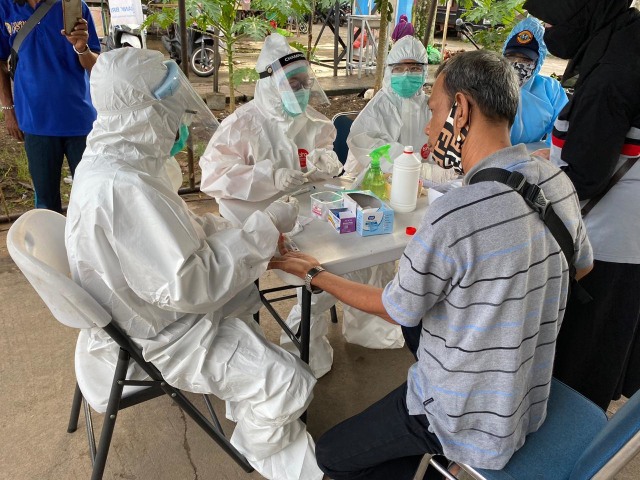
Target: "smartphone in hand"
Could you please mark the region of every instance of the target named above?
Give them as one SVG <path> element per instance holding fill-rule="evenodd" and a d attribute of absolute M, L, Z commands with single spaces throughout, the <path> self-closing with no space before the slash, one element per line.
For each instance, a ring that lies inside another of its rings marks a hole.
<path fill-rule="evenodd" d="M 79 18 L 82 18 L 82 0 L 62 0 L 63 13 L 64 25 L 64 29 L 67 34 L 71 34 Z"/>

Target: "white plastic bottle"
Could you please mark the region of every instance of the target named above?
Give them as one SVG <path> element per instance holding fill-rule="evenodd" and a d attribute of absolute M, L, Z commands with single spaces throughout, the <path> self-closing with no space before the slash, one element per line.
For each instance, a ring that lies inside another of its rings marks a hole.
<path fill-rule="evenodd" d="M 420 160 L 414 155 L 412 146 L 405 146 L 403 154 L 396 158 L 393 163 L 391 192 L 390 199 L 390 205 L 393 210 L 401 213 L 414 211 L 416 206 L 420 174 L 422 165 Z"/>

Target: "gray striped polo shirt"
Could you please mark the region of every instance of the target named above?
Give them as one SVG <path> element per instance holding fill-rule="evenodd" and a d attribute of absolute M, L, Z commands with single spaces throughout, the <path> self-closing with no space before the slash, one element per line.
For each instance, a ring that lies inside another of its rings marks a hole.
<path fill-rule="evenodd" d="M 557 242 L 539 217 L 524 201 L 521 196 L 506 185 L 495 182 L 466 183 L 476 172 L 489 166 L 519 171 L 532 183 L 539 184 L 573 237 L 576 249 L 576 268 L 588 267 L 592 262 L 592 250 L 581 219 L 577 196 L 568 177 L 550 162 L 529 156 L 524 144 L 501 150 L 482 160 L 467 173 L 463 187 L 447 192 L 430 206 L 417 232 L 405 250 L 397 274 L 384 290 L 383 303 L 390 316 L 402 326 L 415 326 L 423 322 L 417 362 L 409 369 L 407 403 L 410 415 L 426 414 L 447 458 L 480 468 L 501 469 L 524 442 L 527 434 L 537 430 L 545 419 L 556 341 L 566 304 L 569 283 L 568 264 Z"/>

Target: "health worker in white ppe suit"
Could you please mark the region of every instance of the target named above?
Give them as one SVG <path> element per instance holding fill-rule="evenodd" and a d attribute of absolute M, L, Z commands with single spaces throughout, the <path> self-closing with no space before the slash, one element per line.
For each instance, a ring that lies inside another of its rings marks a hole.
<path fill-rule="evenodd" d="M 313 168 L 318 170 L 309 180 L 319 180 L 338 175 L 342 166 L 332 148 L 336 132 L 330 120 L 314 109 L 311 105 L 329 104 L 328 100 L 315 78 L 303 53 L 293 51 L 284 37 L 273 32 L 266 39 L 256 65 L 260 78 L 257 83 L 253 100 L 240 107 L 232 114 L 225 118 L 208 145 L 200 160 L 202 173 L 201 190 L 219 200 L 224 199 L 237 199 L 256 202 L 300 188 L 306 179 L 302 174 Z M 221 202 L 221 214 L 225 217 L 224 202 Z"/>
<path fill-rule="evenodd" d="M 429 121 L 428 97 L 423 90 L 427 72 L 427 51 L 420 41 L 411 36 L 405 36 L 396 42 L 388 54 L 382 87 L 360 113 L 353 123 L 347 141 L 349 151 L 345 168 L 347 174 L 356 178 L 367 170 L 371 160 L 369 154 L 372 150 L 386 144 L 390 145 L 390 158 L 394 159 L 402 153 L 405 146 L 413 146 L 417 155 L 426 163 L 430 155 L 425 128 Z M 389 323 L 379 318 L 345 305 L 343 309 L 343 332 L 347 340 L 370 348 L 401 348 L 405 343 L 400 327 Z M 382 288 L 393 279 L 395 272 L 395 261 L 361 270 L 348 275 L 352 280 Z M 438 181 L 446 181 L 458 176 L 433 164 L 424 163 L 423 174 L 427 168 L 431 179 L 431 168 L 438 176 Z M 386 172 L 391 172 L 392 164 L 381 158 L 381 168 Z"/>
<path fill-rule="evenodd" d="M 360 113 L 353 123 L 347 141 L 349 151 L 345 167 L 346 174 L 355 178 L 369 167 L 371 159 L 368 155 L 376 148 L 386 144 L 391 146 L 389 154 L 391 160 L 401 155 L 405 146 L 412 146 L 416 154 L 425 164 L 422 176 L 437 183 L 443 183 L 457 177 L 453 171 L 440 168 L 431 161 L 426 163 L 431 156 L 425 128 L 430 119 L 428 104 L 428 96 L 424 93 L 423 86 L 426 81 L 428 59 L 426 50 L 420 41 L 412 36 L 404 36 L 394 44 L 387 57 L 382 87 Z M 381 158 L 381 169 L 389 174 L 392 169 L 392 164 Z"/>
<path fill-rule="evenodd" d="M 263 212 L 255 212 L 238 229 L 214 214 L 195 216 L 176 192 L 180 181 L 171 152 L 188 134 L 201 138 L 218 123 L 174 62 L 165 62 L 161 52 L 128 48 L 101 54 L 91 74 L 90 88 L 97 115 L 80 167 L 76 171 L 67 218 L 66 241 L 73 278 L 92 294 L 143 351 L 144 358 L 154 363 L 172 386 L 192 392 L 215 395 L 233 405 L 229 414 L 238 422 L 230 441 L 262 475 L 269 479 L 322 479 L 322 474 L 315 463 L 314 444 L 299 417 L 311 401 L 315 378 L 299 359 L 267 341 L 250 317 L 260 306 L 254 281 L 265 271 L 281 232 L 291 228 L 297 215 L 297 205 L 276 202 Z M 118 349 L 101 330 L 82 331 L 76 355 L 90 355 L 115 364 Z"/>
<path fill-rule="evenodd" d="M 234 113 L 223 120 L 200 160 L 202 173 L 201 190 L 217 199 L 222 216 L 238 220 L 240 208 L 250 212 L 256 209 L 255 203 L 279 196 L 300 188 L 308 178 L 312 181 L 328 179 L 339 174 L 343 167 L 332 149 L 336 131 L 331 121 L 313 108 L 312 104 L 327 104 L 328 100 L 314 76 L 304 55 L 291 49 L 286 38 L 274 32 L 266 38 L 255 68 L 260 75 L 253 100 L 238 108 Z M 317 378 L 330 371 L 333 360 L 333 350 L 326 337 L 328 329 L 329 309 L 336 301 L 333 296 L 321 294 L 312 296 L 312 308 L 310 351 L 310 365 Z M 286 323 L 295 333 L 301 320 L 300 291 L 298 305 L 294 306 Z M 280 345 L 294 354 L 300 353 L 283 332 Z"/>

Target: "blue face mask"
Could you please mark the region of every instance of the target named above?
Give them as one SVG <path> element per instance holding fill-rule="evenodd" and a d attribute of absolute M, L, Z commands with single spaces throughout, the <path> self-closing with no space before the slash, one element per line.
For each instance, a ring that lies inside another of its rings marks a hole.
<path fill-rule="evenodd" d="M 403 98 L 408 98 L 414 96 L 423 86 L 425 79 L 425 75 L 422 73 L 414 74 L 416 73 L 406 73 L 402 74 L 392 74 L 391 81 L 391 87 L 397 94 Z"/>
<path fill-rule="evenodd" d="M 170 156 L 174 156 L 182 150 L 186 144 L 187 140 L 189 136 L 189 129 L 187 125 L 181 123 L 179 130 L 179 138 L 175 142 L 170 152 Z"/>
<path fill-rule="evenodd" d="M 310 96 L 310 90 L 303 88 L 295 92 L 283 92 L 282 97 L 284 111 L 289 115 L 293 117 L 297 116 L 304 111 L 308 105 Z"/>

